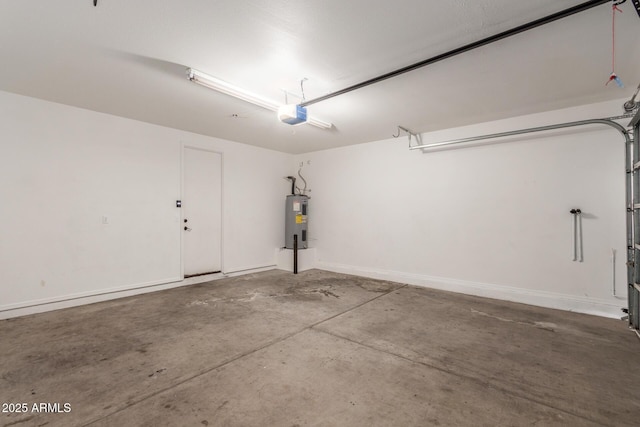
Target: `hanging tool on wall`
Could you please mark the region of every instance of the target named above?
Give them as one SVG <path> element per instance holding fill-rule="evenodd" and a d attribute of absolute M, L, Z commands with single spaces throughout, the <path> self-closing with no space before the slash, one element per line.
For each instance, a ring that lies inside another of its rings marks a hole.
<path fill-rule="evenodd" d="M 615 28 L 615 24 L 616 12 L 622 13 L 622 10 L 617 6 L 627 1 L 625 0 L 621 0 L 615 1 L 612 2 L 612 71 L 606 85 L 613 81 L 620 87 L 625 87 L 621 80 L 617 75 L 615 71 L 615 35 L 616 31 Z"/>
<path fill-rule="evenodd" d="M 570 212 L 573 216 L 573 261 L 583 262 L 584 258 L 583 255 L 582 232 L 582 213 L 580 209 L 571 209 Z"/>

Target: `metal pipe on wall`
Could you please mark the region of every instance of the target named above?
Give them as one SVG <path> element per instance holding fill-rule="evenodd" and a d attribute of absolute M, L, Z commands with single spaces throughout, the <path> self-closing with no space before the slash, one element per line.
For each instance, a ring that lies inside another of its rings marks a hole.
<path fill-rule="evenodd" d="M 617 298 L 616 291 L 616 274 L 615 270 L 616 264 L 616 252 L 615 248 L 612 248 L 612 255 L 611 259 L 612 267 L 612 295 Z"/>
<path fill-rule="evenodd" d="M 584 260 L 583 249 L 584 251 L 583 242 L 582 219 L 582 213 L 580 209 L 576 209 L 576 213 L 578 225 L 578 250 L 579 254 L 578 258 L 578 262 L 583 262 Z"/>
<path fill-rule="evenodd" d="M 570 212 L 573 216 L 573 257 L 572 261 L 582 262 L 584 261 L 583 250 L 582 227 L 582 213 L 581 209 L 571 209 Z"/>
<path fill-rule="evenodd" d="M 464 143 L 505 137 L 538 132 L 560 129 L 564 128 L 582 126 L 596 124 L 601 124 L 610 126 L 619 131 L 624 137 L 627 143 L 631 142 L 628 131 L 621 125 L 609 119 L 590 119 L 578 121 L 556 124 L 530 128 L 516 130 L 498 133 L 484 135 L 443 141 L 434 143 L 409 146 L 410 151 L 418 149 L 424 150 L 432 148 Z"/>
<path fill-rule="evenodd" d="M 573 218 L 573 257 L 572 261 L 574 261 L 574 262 L 578 260 L 578 256 L 577 233 L 577 222 L 576 209 L 571 209 L 570 212 L 572 214 Z"/>
<path fill-rule="evenodd" d="M 293 239 L 293 272 L 294 274 L 298 274 L 298 238 L 297 234 L 294 234 Z"/>

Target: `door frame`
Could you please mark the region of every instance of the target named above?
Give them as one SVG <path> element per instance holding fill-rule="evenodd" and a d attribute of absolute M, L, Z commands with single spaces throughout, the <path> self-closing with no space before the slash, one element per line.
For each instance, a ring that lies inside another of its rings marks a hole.
<path fill-rule="evenodd" d="M 197 145 L 182 142 L 180 152 L 180 199 L 182 202 L 185 194 L 185 151 L 188 149 L 213 153 L 220 155 L 220 173 L 221 193 L 220 208 L 221 212 L 220 221 L 220 268 L 221 274 L 225 274 L 224 251 L 224 204 L 225 196 L 224 173 L 224 163 L 225 157 L 223 152 L 213 149 L 207 148 Z M 183 232 L 184 220 L 184 210 L 181 206 L 180 211 L 179 227 L 180 237 L 180 277 L 185 280 L 184 272 L 185 256 L 184 231 Z"/>

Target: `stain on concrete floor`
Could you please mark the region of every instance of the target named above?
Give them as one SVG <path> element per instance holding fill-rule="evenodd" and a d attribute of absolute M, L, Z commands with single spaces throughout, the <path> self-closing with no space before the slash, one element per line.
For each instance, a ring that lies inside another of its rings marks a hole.
<path fill-rule="evenodd" d="M 0 412 L 1 426 L 170 425 L 364 425 L 488 425 L 591 425 L 632 426 L 640 419 L 640 378 L 629 373 L 640 355 L 640 342 L 620 321 L 450 293 L 317 270 L 294 275 L 276 270 L 0 322 L 0 402 L 70 403 L 69 413 Z"/>

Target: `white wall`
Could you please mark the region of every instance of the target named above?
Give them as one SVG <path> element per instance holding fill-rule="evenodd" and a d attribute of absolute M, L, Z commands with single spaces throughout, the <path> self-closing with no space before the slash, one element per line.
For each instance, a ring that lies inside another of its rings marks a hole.
<path fill-rule="evenodd" d="M 625 274 L 624 152 L 621 136 L 608 128 L 594 127 L 512 139 L 502 143 L 425 154 L 408 151 L 406 137 L 295 156 L 20 96 L 0 91 L 0 201 L 0 318 L 90 301 L 92 297 L 126 295 L 146 286 L 180 281 L 180 214 L 174 203 L 180 196 L 180 152 L 183 144 L 220 151 L 224 157 L 223 272 L 230 273 L 275 265 L 274 248 L 282 247 L 284 198 L 290 184 L 281 178 L 291 173 L 292 164 L 309 161 L 302 170 L 312 189 L 310 205 L 310 244 L 317 249 L 317 267 L 552 307 L 615 316 L 627 300 L 611 296 L 611 248 L 617 249 L 617 293 L 626 297 Z M 618 114 L 622 100 L 422 135 L 425 142 L 574 120 Z M 571 207 L 581 207 L 587 214 L 584 220 L 585 263 L 571 262 Z M 101 224 L 103 214 L 109 217 L 109 225 Z"/>
<path fill-rule="evenodd" d="M 72 304 L 90 301 L 81 298 L 181 280 L 181 235 L 180 212 L 174 202 L 181 197 L 181 152 L 183 143 L 223 152 L 223 224 L 224 230 L 223 273 L 275 265 L 274 248 L 281 246 L 283 233 L 283 196 L 287 191 L 286 175 L 291 161 L 290 155 L 8 93 L 0 91 L 0 130 L 1 136 L 0 183 L 0 318 L 33 311 L 40 311 L 61 306 L 52 303 L 73 300 Z M 108 216 L 109 224 L 102 224 L 102 216 Z"/>
<path fill-rule="evenodd" d="M 621 316 L 620 308 L 626 306 L 624 164 L 624 140 L 619 133 L 607 127 L 595 126 L 513 138 L 492 144 L 425 154 L 408 150 L 406 137 L 311 153 L 294 157 L 294 164 L 305 163 L 303 173 L 312 187 L 309 224 L 311 244 L 316 247 L 319 268 L 551 307 L 610 316 Z M 431 133 L 422 135 L 424 143 L 561 122 L 619 115 L 623 100 Z M 572 217 L 568 211 L 577 206 L 584 211 L 584 263 L 572 262 Z M 622 298 L 612 297 L 612 248 L 617 251 L 617 289 Z"/>

